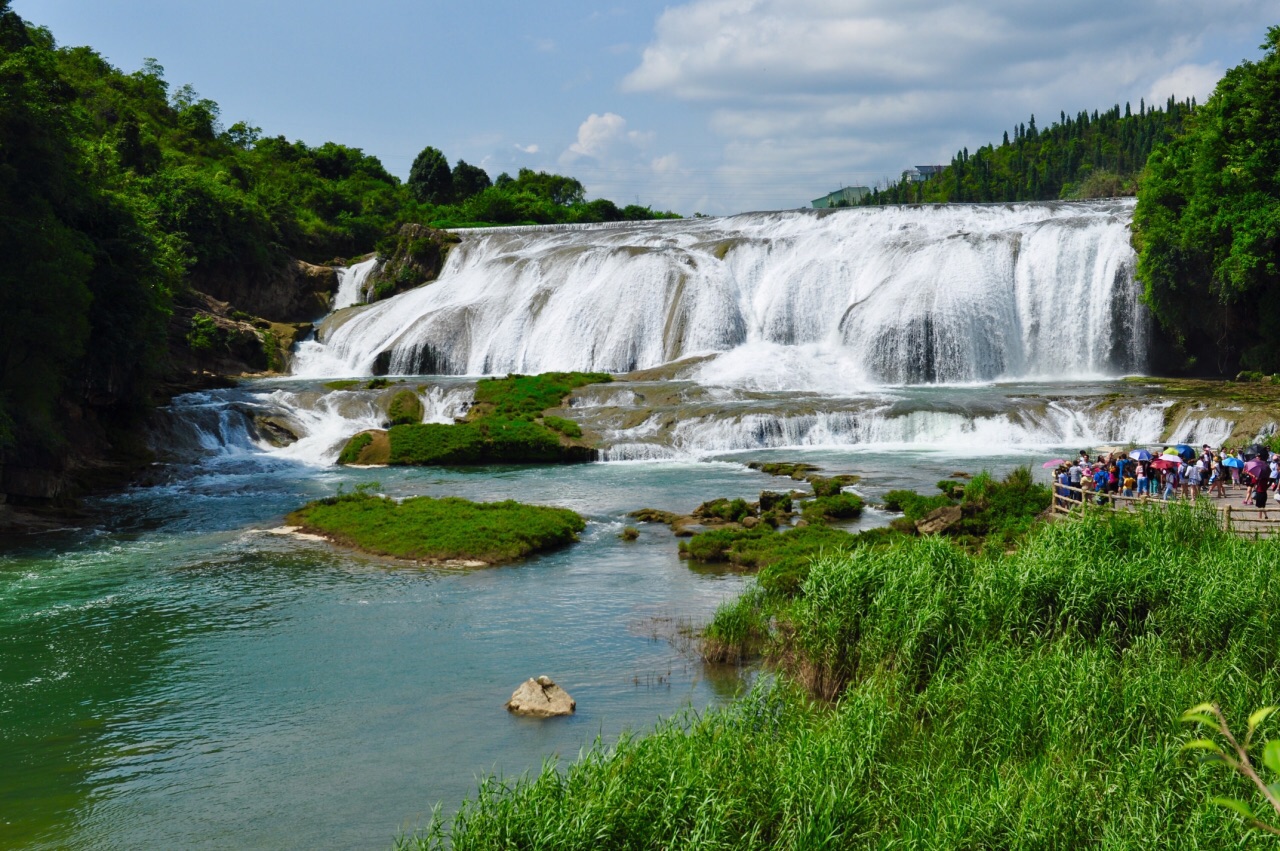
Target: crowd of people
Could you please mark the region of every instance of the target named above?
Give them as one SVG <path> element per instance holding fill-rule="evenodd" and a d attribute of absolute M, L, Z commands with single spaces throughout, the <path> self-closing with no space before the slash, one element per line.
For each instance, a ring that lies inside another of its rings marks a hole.
<path fill-rule="evenodd" d="M 1196 500 L 1205 489 L 1210 497 L 1228 498 L 1228 487 L 1238 494 L 1243 490 L 1243 505 L 1251 504 L 1260 509 L 1262 519 L 1267 519 L 1265 508 L 1269 494 L 1280 486 L 1280 457 L 1259 444 L 1233 451 L 1204 444 L 1199 452 L 1188 446 L 1169 447 L 1157 455 L 1144 449 L 1100 454 L 1091 459 L 1087 451 L 1082 450 L 1074 461 L 1058 462 L 1054 472 L 1058 505 L 1091 500 L 1104 505 L 1116 495 L 1141 499 Z"/>

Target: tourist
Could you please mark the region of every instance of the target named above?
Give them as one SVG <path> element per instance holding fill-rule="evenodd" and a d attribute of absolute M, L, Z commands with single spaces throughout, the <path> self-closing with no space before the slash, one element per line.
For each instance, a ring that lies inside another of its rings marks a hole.
<path fill-rule="evenodd" d="M 1226 494 L 1224 486 L 1225 481 L 1224 468 L 1222 462 L 1221 456 L 1217 456 L 1213 461 L 1209 480 L 1211 497 L 1216 496 L 1226 499 Z"/>
<path fill-rule="evenodd" d="M 1186 474 L 1185 480 L 1184 494 L 1192 501 L 1198 500 L 1200 488 L 1203 480 L 1203 461 L 1197 461 L 1193 464 L 1188 464 Z"/>
<path fill-rule="evenodd" d="M 1163 471 L 1163 475 L 1164 487 L 1162 497 L 1163 501 L 1168 501 L 1171 497 L 1176 498 L 1176 494 L 1175 490 L 1178 485 L 1178 476 L 1176 468 L 1171 467 Z"/>
<path fill-rule="evenodd" d="M 1260 518 L 1264 521 L 1268 519 L 1266 508 L 1267 497 L 1269 488 L 1269 468 L 1264 464 L 1259 470 L 1255 478 L 1253 489 L 1254 504 L 1260 511 Z"/>
<path fill-rule="evenodd" d="M 1137 466 L 1135 485 L 1136 487 L 1137 495 L 1143 498 L 1147 498 L 1148 482 L 1148 465 L 1144 462 L 1140 462 Z"/>
<path fill-rule="evenodd" d="M 1109 489 L 1109 472 L 1105 466 L 1100 463 L 1096 471 L 1093 475 L 1093 479 L 1094 489 L 1097 494 L 1096 501 L 1098 505 L 1103 505 L 1107 503 L 1106 495 Z M 1099 459 L 1101 462 L 1101 455 Z"/>
<path fill-rule="evenodd" d="M 1123 496 L 1131 498 L 1135 496 L 1135 490 L 1137 486 L 1136 480 L 1131 471 L 1123 478 Z"/>

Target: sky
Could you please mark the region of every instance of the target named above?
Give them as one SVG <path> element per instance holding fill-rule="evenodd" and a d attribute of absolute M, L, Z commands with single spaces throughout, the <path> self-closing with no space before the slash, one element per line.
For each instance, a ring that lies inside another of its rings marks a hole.
<path fill-rule="evenodd" d="M 242 121 L 315 146 L 330 140 L 365 150 L 403 179 L 417 153 L 428 144 L 486 170 L 492 177 L 524 167 L 577 176 L 589 195 L 692 215 L 793 208 L 845 185 L 881 185 L 912 165 L 946 163 L 957 150 L 992 143 L 1033 114 L 1042 129 L 1065 113 L 1189 97 L 1203 101 L 1227 68 L 1258 57 L 1267 26 L 1280 24 L 1273 0 L 1078 0 L 1072 3 L 1025 0 L 688 0 L 684 2 L 551 0 L 541 3 L 474 0 L 305 0 L 13 0 L 12 8 L 30 22 L 50 29 L 61 46 L 89 45 L 122 70 L 136 71 L 149 56 L 159 61 L 173 90 L 185 83 L 219 104 L 224 125 Z"/>

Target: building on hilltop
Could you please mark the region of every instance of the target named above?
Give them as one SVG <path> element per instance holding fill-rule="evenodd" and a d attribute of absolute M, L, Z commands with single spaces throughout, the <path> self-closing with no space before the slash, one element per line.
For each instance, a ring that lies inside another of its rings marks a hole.
<path fill-rule="evenodd" d="M 852 186 L 842 188 L 812 201 L 812 207 L 818 209 L 855 205 L 865 196 L 870 193 L 870 188 L 863 186 Z"/>
<path fill-rule="evenodd" d="M 902 175 L 903 182 L 918 183 L 929 179 L 939 174 L 944 170 L 945 166 L 939 165 L 918 165 L 905 170 Z"/>

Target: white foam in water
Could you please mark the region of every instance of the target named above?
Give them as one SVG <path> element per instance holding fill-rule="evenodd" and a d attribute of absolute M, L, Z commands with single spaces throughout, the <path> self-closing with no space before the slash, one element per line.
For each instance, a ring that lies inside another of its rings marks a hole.
<path fill-rule="evenodd" d="M 1145 364 L 1148 318 L 1138 301 L 1128 227 L 1134 203 L 1128 200 L 1000 205 L 953 205 L 748 214 L 730 218 L 569 229 L 508 229 L 463 234 L 438 281 L 369 307 L 322 332 L 323 344 L 298 359 L 297 374 L 312 376 L 368 375 L 377 367 L 393 374 L 486 374 L 576 369 L 621 372 L 657 366 L 694 355 L 718 355 L 699 369 L 698 380 L 748 388 L 848 392 L 876 384 L 981 382 L 1015 378 L 1062 380 L 1140 372 Z"/>

